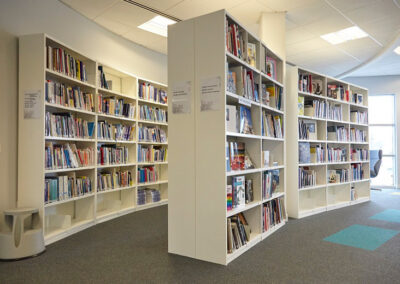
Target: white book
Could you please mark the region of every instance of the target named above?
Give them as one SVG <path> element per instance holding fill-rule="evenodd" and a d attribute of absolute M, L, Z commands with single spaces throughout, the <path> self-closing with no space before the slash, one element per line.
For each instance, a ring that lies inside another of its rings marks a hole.
<path fill-rule="evenodd" d="M 68 176 L 63 176 L 63 184 L 64 182 L 63 189 L 63 198 L 64 200 L 68 199 Z"/>
<path fill-rule="evenodd" d="M 226 127 L 228 132 L 238 132 L 237 125 L 237 111 L 236 106 L 232 105 L 226 105 Z"/>
<path fill-rule="evenodd" d="M 268 151 L 263 151 L 263 161 L 264 167 L 268 167 L 270 163 L 269 160 L 270 156 L 270 152 Z"/>
<path fill-rule="evenodd" d="M 64 181 L 63 176 L 59 176 L 58 179 L 58 198 L 59 200 L 63 200 L 64 185 Z"/>

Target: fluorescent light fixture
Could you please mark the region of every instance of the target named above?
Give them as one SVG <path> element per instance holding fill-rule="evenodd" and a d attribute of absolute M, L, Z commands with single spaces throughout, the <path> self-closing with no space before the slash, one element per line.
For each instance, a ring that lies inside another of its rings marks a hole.
<path fill-rule="evenodd" d="M 156 16 L 150 20 L 138 26 L 138 28 L 166 37 L 167 37 L 167 29 L 168 25 L 174 24 L 177 22 L 168 18 L 158 15 Z"/>
<path fill-rule="evenodd" d="M 396 47 L 393 51 L 397 54 L 400 55 L 400 46 Z"/>
<path fill-rule="evenodd" d="M 358 27 L 354 26 L 352 27 L 340 30 L 339 31 L 327 34 L 321 36 L 321 38 L 334 45 L 342 43 L 348 41 L 363 38 L 368 36 L 368 34 L 366 33 Z"/>

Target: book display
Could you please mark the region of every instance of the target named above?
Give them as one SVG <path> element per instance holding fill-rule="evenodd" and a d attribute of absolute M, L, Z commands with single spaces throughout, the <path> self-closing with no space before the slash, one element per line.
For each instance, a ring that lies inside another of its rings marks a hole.
<path fill-rule="evenodd" d="M 287 139 L 288 175 L 292 177 L 297 175 L 298 181 L 293 178 L 288 180 L 287 207 L 289 217 L 299 218 L 334 209 L 370 200 L 369 158 L 368 125 L 368 91 L 363 88 L 326 76 L 294 66 L 287 66 L 287 98 L 288 112 L 297 114 L 297 116 L 289 116 L 287 120 Z"/>
<path fill-rule="evenodd" d="M 46 35 L 39 34 L 20 37 L 19 44 L 20 55 L 19 66 L 19 114 L 19 197 L 18 206 L 39 207 L 46 245 L 96 224 L 138 210 L 166 204 L 168 200 L 168 115 L 167 86 L 123 72 L 85 56 Z"/>
<path fill-rule="evenodd" d="M 286 206 L 285 138 L 286 134 L 285 110 L 284 61 L 224 10 L 169 26 L 168 37 L 169 50 L 168 69 L 170 101 L 169 108 L 169 199 L 168 204 L 169 252 L 194 258 L 226 265 L 283 226 L 287 222 Z"/>

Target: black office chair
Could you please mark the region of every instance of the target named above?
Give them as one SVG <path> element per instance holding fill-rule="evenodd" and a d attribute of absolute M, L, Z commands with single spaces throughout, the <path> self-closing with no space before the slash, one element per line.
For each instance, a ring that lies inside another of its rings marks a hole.
<path fill-rule="evenodd" d="M 370 150 L 370 178 L 374 178 L 377 177 L 378 174 L 382 163 L 382 154 L 383 156 L 382 150 Z M 379 190 L 381 189 L 371 188 L 371 190 Z"/>

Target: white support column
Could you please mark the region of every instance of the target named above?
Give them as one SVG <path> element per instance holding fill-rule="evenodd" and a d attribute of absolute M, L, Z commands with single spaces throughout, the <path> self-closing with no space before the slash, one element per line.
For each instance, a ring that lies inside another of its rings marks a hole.
<path fill-rule="evenodd" d="M 285 20 L 286 12 L 276 12 L 270 13 L 266 12 L 261 14 L 259 21 L 260 26 L 259 31 L 259 36 L 262 41 L 274 52 L 286 61 L 286 47 Z"/>

